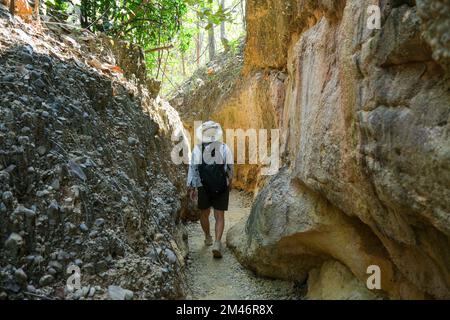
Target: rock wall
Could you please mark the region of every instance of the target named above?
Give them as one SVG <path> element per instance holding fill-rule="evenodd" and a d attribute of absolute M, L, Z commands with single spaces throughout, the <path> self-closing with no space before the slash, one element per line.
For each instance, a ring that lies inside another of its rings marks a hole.
<path fill-rule="evenodd" d="M 0 298 L 101 299 L 181 298 L 185 293 L 183 270 L 186 251 L 186 235 L 180 222 L 185 179 L 185 170 L 172 164 L 170 154 L 173 144 L 170 138 L 173 130 L 183 127 L 178 114 L 168 103 L 152 96 L 147 89 L 147 82 L 137 76 L 131 81 L 122 75 L 120 69 L 110 64 L 121 59 L 109 54 L 116 50 L 89 33 L 71 33 L 66 28 L 41 31 L 19 21 L 13 25 L 0 7 Z M 81 290 L 67 291 L 66 282 L 69 276 L 65 269 L 72 263 L 81 269 Z"/>
<path fill-rule="evenodd" d="M 284 168 L 264 186 L 255 200 L 250 217 L 244 226 L 238 224 L 228 235 L 228 243 L 242 263 L 262 275 L 309 281 L 310 297 L 320 297 L 317 290 L 327 273 L 319 271 L 323 264 L 337 261 L 364 285 L 368 276 L 367 267 L 373 264 L 381 267 L 382 289 L 374 292 L 378 297 L 450 299 L 450 148 L 449 129 L 450 101 L 448 60 L 449 46 L 450 1 L 380 1 L 381 15 L 381 30 L 367 29 L 368 6 L 379 2 L 369 1 L 248 0 L 247 5 L 248 33 L 244 60 L 243 77 L 260 72 L 285 72 L 282 115 L 278 120 L 282 133 L 282 151 Z"/>

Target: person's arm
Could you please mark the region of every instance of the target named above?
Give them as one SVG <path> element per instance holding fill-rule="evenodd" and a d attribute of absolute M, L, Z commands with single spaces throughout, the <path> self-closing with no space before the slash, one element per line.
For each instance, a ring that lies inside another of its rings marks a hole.
<path fill-rule="evenodd" d="M 196 188 L 197 188 L 202 185 L 201 183 L 200 176 L 198 170 L 198 152 L 199 150 L 197 146 L 195 146 L 191 156 L 188 172 L 187 185 L 189 190 L 189 194 L 191 197 L 191 199 L 195 196 L 196 192 Z"/>
<path fill-rule="evenodd" d="M 230 190 L 232 186 L 233 175 L 234 167 L 234 159 L 233 154 L 229 148 L 225 143 L 224 146 L 225 162 L 226 166 L 225 169 L 226 171 L 228 186 Z"/>

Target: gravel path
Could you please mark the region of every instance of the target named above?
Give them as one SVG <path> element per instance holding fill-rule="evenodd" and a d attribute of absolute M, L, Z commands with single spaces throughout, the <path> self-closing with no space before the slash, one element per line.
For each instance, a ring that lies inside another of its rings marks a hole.
<path fill-rule="evenodd" d="M 192 293 L 188 296 L 188 299 L 221 299 L 225 300 L 234 299 L 293 299 L 297 296 L 292 282 L 265 279 L 256 277 L 252 272 L 242 267 L 227 247 L 223 246 L 224 250 L 222 259 L 215 259 L 212 257 L 211 248 L 204 245 L 204 236 L 199 222 L 188 224 L 189 240 L 189 254 L 187 272 L 188 284 Z M 233 225 L 241 220 L 241 218 L 248 215 L 250 211 L 251 199 L 243 193 L 236 191 L 232 191 L 230 195 L 230 205 L 229 210 L 225 214 L 225 229 L 222 241 L 226 238 L 226 232 Z M 212 212 L 210 218 L 212 234 L 214 229 L 214 218 Z"/>

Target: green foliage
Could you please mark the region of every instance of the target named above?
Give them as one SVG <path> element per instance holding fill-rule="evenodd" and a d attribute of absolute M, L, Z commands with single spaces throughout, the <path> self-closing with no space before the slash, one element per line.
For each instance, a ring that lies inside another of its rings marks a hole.
<path fill-rule="evenodd" d="M 192 30 L 188 28 L 182 28 L 178 36 L 179 48 L 180 52 L 184 53 L 185 52 L 188 50 L 191 44 L 192 40 L 192 38 L 194 34 L 193 30 Z"/>
<path fill-rule="evenodd" d="M 46 3 L 47 7 L 51 13 L 61 19 L 66 20 L 68 16 L 68 5 L 69 5 L 68 1 L 62 0 L 48 0 L 44 3 Z"/>
<path fill-rule="evenodd" d="M 233 18 L 230 9 L 225 9 L 220 5 L 215 8 L 215 0 L 186 0 L 186 2 L 197 14 L 197 18 L 201 21 L 206 23 L 205 29 L 207 30 L 214 26 L 219 24 L 224 21 L 232 22 Z"/>
<path fill-rule="evenodd" d="M 145 0 L 141 1 L 107 0 L 81 0 L 82 27 L 88 27 L 94 31 L 103 31 L 123 39 L 129 40 L 140 45 L 145 49 L 150 48 L 155 45 L 161 45 L 170 41 L 181 28 L 181 18 L 186 12 L 186 6 L 183 0 L 163 0 L 153 1 Z"/>
<path fill-rule="evenodd" d="M 233 53 L 237 53 L 239 50 L 239 46 L 240 46 L 242 42 L 242 38 L 237 38 L 230 41 L 229 42 L 230 49 Z"/>
<path fill-rule="evenodd" d="M 62 12 L 67 9 L 68 3 L 67 1 L 61 0 L 47 0 L 46 3 L 46 5 L 56 11 L 60 11 Z"/>
<path fill-rule="evenodd" d="M 115 38 L 126 40 L 139 45 L 146 52 L 145 59 L 151 76 L 169 83 L 173 87 L 173 82 L 178 83 L 195 70 L 198 66 L 196 55 L 196 48 L 200 47 L 202 55 L 205 51 L 204 46 L 204 40 L 199 44 L 199 36 L 202 32 L 226 22 L 233 36 L 239 37 L 240 29 L 232 26 L 236 18 L 235 9 L 241 0 L 226 0 L 228 8 L 221 7 L 219 0 L 44 0 L 49 11 L 60 20 L 86 28 L 94 32 L 98 31 L 103 32 Z M 237 44 L 231 40 L 231 49 L 235 49 Z M 204 61 L 206 56 L 202 56 Z"/>

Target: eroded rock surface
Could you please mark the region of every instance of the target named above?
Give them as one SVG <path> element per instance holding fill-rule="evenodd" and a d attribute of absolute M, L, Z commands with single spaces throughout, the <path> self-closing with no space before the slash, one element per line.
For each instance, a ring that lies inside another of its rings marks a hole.
<path fill-rule="evenodd" d="M 366 269 L 371 264 L 380 265 L 382 275 L 382 290 L 375 295 L 394 298 L 436 298 L 445 299 L 450 297 L 450 146 L 449 131 L 450 101 L 448 63 L 448 27 L 450 2 L 444 1 L 412 1 L 381 2 L 382 30 L 367 29 L 367 8 L 372 1 L 315 1 L 251 1 L 247 4 L 248 35 L 244 61 L 244 75 L 273 69 L 286 72 L 283 110 L 279 122 L 282 133 L 283 170 L 266 184 L 256 198 L 246 226 L 236 225 L 227 239 L 242 263 L 262 275 L 287 278 L 305 279 L 326 262 L 337 261 L 344 266 L 364 285 L 367 278 Z M 319 280 L 310 289 L 310 297 L 328 296 L 318 293 Z M 265 33 L 268 24 L 275 26 L 271 33 Z"/>
<path fill-rule="evenodd" d="M 164 298 L 179 298 L 185 295 L 183 270 L 186 251 L 186 236 L 180 223 L 185 174 L 184 169 L 171 163 L 170 154 L 173 144 L 170 138 L 173 130 L 182 126 L 178 114 L 167 102 L 152 98 L 153 94 L 148 92 L 148 83 L 136 76 L 133 82 L 103 65 L 116 61 L 108 53 L 115 51 L 109 47 L 99 50 L 100 41 L 92 34 L 72 35 L 60 30 L 40 32 L 31 26 L 17 22 L 13 25 L 4 17 L 0 17 L 0 283 L 1 298 L 117 299 Z M 81 289 L 69 291 L 66 286 L 68 265 L 76 265 L 81 272 Z"/>

